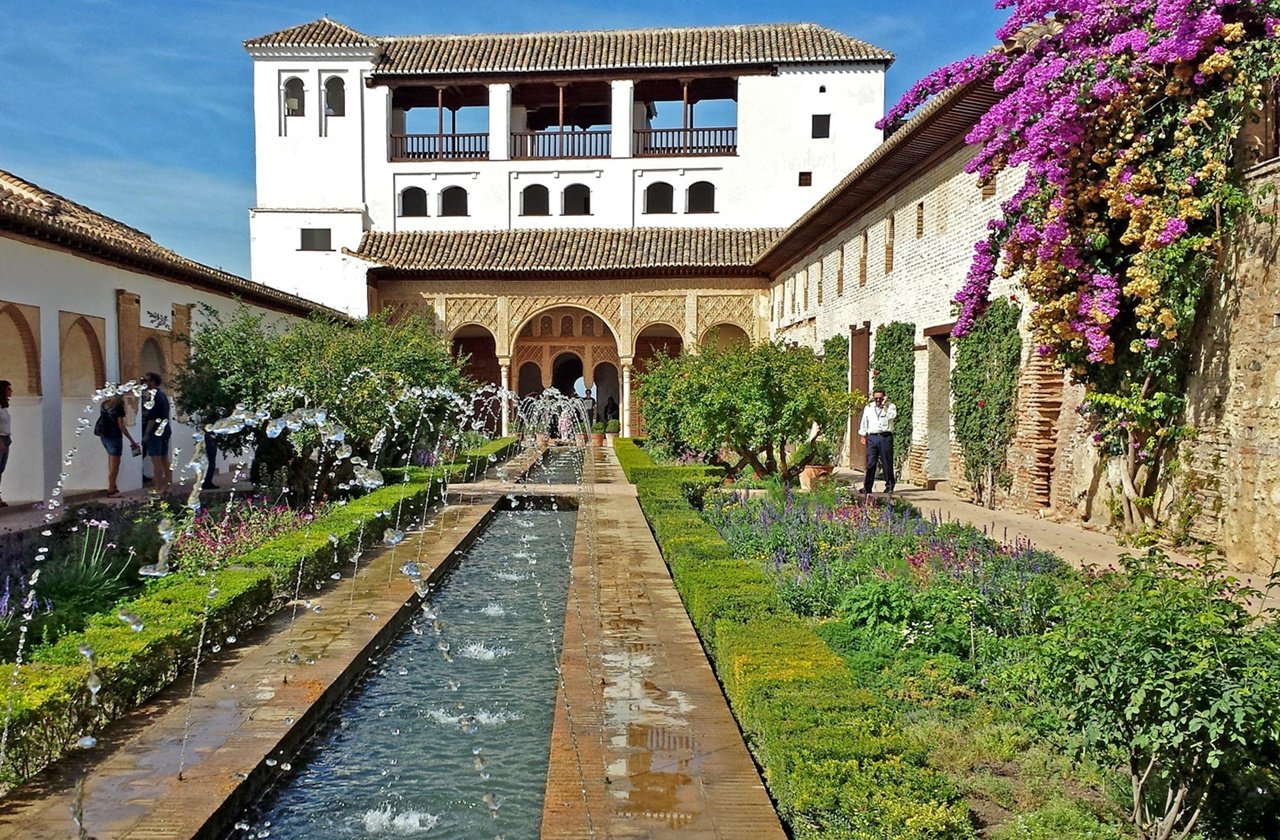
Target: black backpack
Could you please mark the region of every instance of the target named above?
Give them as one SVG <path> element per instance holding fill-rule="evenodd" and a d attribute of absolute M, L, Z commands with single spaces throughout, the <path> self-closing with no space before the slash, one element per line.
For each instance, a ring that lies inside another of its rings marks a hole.
<path fill-rule="evenodd" d="M 111 428 L 111 419 L 105 406 L 100 409 L 100 413 L 93 430 L 94 435 L 99 437 L 108 436 Z"/>

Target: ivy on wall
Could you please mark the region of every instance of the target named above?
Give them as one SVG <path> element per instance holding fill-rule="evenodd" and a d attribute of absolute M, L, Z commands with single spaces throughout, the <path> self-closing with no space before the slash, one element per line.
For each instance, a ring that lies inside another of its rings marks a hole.
<path fill-rule="evenodd" d="M 1005 471 L 1007 451 L 1014 433 L 1016 392 L 1021 368 L 1022 340 L 1018 327 L 1022 309 L 1018 304 L 1006 299 L 1000 299 L 991 303 L 984 314 L 976 320 L 967 334 L 954 340 L 954 365 L 951 378 L 953 402 L 952 406 L 954 434 L 960 446 L 966 479 L 974 487 L 975 500 L 993 506 L 995 486 L 1007 486 L 1009 478 Z"/>
<path fill-rule="evenodd" d="M 911 444 L 915 377 L 915 354 L 914 349 L 915 323 L 893 322 L 877 327 L 872 359 L 873 377 L 872 389 L 879 388 L 885 391 L 887 399 L 897 407 L 897 418 L 894 425 L 895 436 L 895 469 L 900 468 L 908 456 Z"/>

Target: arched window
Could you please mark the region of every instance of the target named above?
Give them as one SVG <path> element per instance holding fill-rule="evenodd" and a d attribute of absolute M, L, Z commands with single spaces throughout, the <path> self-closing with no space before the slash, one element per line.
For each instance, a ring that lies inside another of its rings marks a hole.
<path fill-rule="evenodd" d="M 468 216 L 468 195 L 466 189 L 455 186 L 446 188 L 441 194 L 440 201 L 440 216 Z"/>
<path fill-rule="evenodd" d="M 302 80 L 292 76 L 284 82 L 284 110 L 285 116 L 305 116 L 305 93 Z"/>
<path fill-rule="evenodd" d="M 687 213 L 715 213 L 715 187 L 711 182 L 701 181 L 691 185 L 687 192 Z"/>
<path fill-rule="evenodd" d="M 574 336 L 574 325 L 572 316 L 566 315 L 561 317 L 561 327 L 560 336 Z"/>
<path fill-rule="evenodd" d="M 553 322 L 551 316 L 542 316 L 539 325 L 539 335 L 544 336 L 550 336 L 553 332 Z"/>
<path fill-rule="evenodd" d="M 427 195 L 424 189 L 416 187 L 409 187 L 401 192 L 401 217 L 424 217 L 428 215 Z"/>
<path fill-rule="evenodd" d="M 655 182 L 646 188 L 645 193 L 644 214 L 670 214 L 674 212 L 674 190 L 671 184 L 663 182 Z"/>
<path fill-rule="evenodd" d="M 563 194 L 563 215 L 567 216 L 584 215 L 590 215 L 590 189 L 584 185 L 576 184 L 567 187 Z"/>
<path fill-rule="evenodd" d="M 549 191 L 546 186 L 535 184 L 527 187 L 521 193 L 521 216 L 549 216 Z"/>
<path fill-rule="evenodd" d="M 587 315 L 582 318 L 581 334 L 584 336 L 593 336 L 595 332 L 594 323 L 594 317 Z"/>
<path fill-rule="evenodd" d="M 328 79 L 325 84 L 325 95 L 326 115 L 330 117 L 340 117 L 345 116 L 345 85 L 343 79 L 337 75 Z"/>

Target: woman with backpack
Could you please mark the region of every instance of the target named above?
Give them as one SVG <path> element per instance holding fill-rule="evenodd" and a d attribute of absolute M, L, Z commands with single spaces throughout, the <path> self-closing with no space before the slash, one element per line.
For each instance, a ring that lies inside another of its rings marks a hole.
<path fill-rule="evenodd" d="M 136 442 L 127 426 L 125 419 L 126 411 L 123 395 L 115 395 L 104 400 L 100 409 L 100 415 L 94 430 L 99 437 L 108 456 L 108 486 L 106 496 L 112 498 L 120 496 L 117 483 L 123 447 L 123 438 L 129 438 L 132 455 L 140 454 L 140 445 Z"/>
<path fill-rule="evenodd" d="M 13 393 L 12 383 L 7 380 L 0 380 L 0 478 L 2 478 L 8 459 L 11 442 L 11 422 L 9 410 L 10 399 Z M 0 499 L 0 508 L 8 506 L 6 502 Z"/>

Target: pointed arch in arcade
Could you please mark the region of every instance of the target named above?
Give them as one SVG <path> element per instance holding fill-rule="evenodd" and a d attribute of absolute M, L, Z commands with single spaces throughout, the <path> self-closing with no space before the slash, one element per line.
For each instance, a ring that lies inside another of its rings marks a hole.
<path fill-rule="evenodd" d="M 703 334 L 699 341 L 699 348 L 712 348 L 723 351 L 732 347 L 749 346 L 751 342 L 749 335 L 739 326 L 729 323 L 722 323 L 708 328 Z"/>
<path fill-rule="evenodd" d="M 38 309 L 10 303 L 0 306 L 0 377 L 11 380 L 16 396 L 39 396 L 41 392 L 38 332 L 31 326 L 33 321 L 38 324 Z"/>
<path fill-rule="evenodd" d="M 63 326 L 60 350 L 61 391 L 64 398 L 88 396 L 105 384 L 106 375 L 102 336 L 87 317 L 63 312 L 62 316 Z"/>
<path fill-rule="evenodd" d="M 684 349 L 682 336 L 674 326 L 664 323 L 654 323 L 646 326 L 638 333 L 635 340 L 633 366 L 635 373 L 642 374 L 660 356 L 672 357 L 680 354 Z M 632 419 L 630 432 L 634 436 L 644 436 L 644 418 L 634 387 L 631 392 L 630 415 Z"/>
<path fill-rule="evenodd" d="M 462 371 L 465 377 L 478 386 L 490 385 L 501 386 L 501 368 L 498 357 L 496 339 L 488 329 L 477 324 L 467 324 L 454 331 L 451 341 L 452 356 L 456 359 L 464 359 Z M 484 429 L 491 434 L 496 434 L 499 428 L 501 416 L 496 393 L 478 396 L 473 405 L 474 416 L 483 422 Z"/>

